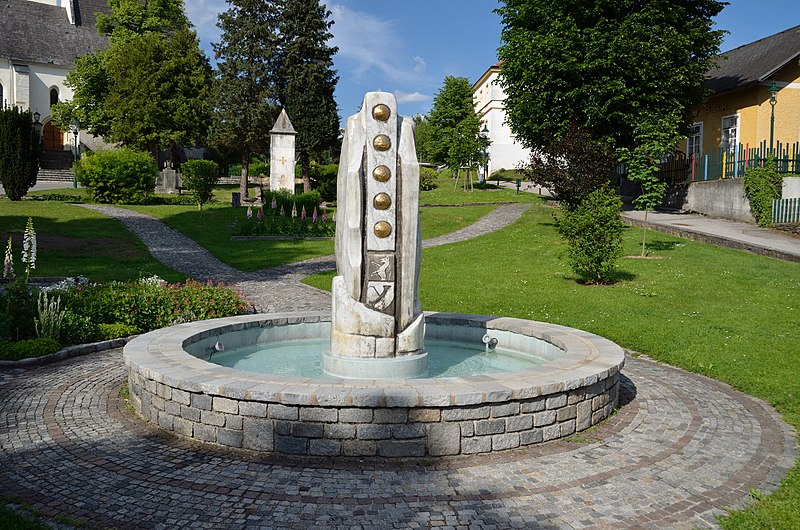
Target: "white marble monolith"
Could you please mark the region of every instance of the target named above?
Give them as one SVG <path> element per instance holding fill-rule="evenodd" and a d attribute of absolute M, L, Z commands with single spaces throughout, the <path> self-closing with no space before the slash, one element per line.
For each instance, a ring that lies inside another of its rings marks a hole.
<path fill-rule="evenodd" d="M 421 241 L 419 223 L 419 166 L 417 162 L 412 119 L 398 116 L 395 97 L 391 93 L 371 92 L 365 95 L 361 111 L 347 120 L 337 180 L 336 252 L 337 276 L 333 279 L 331 349 L 323 358 L 324 370 L 333 375 L 364 378 L 413 377 L 424 374 L 427 369 L 427 355 L 423 347 L 424 324 L 418 294 Z"/>
<path fill-rule="evenodd" d="M 285 110 L 283 108 L 270 133 L 270 190 L 275 191 L 282 189 L 289 190 L 293 195 L 295 188 L 295 139 L 296 133 Z"/>

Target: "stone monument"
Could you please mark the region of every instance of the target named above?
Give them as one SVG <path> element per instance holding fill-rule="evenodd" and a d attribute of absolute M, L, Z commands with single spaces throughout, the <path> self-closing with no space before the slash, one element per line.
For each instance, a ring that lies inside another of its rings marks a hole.
<path fill-rule="evenodd" d="M 270 190 L 276 191 L 284 188 L 294 194 L 295 186 L 295 139 L 296 133 L 285 110 L 283 108 L 270 133 Z"/>
<path fill-rule="evenodd" d="M 322 358 L 326 373 L 343 377 L 370 378 L 408 378 L 423 375 L 427 369 L 427 354 L 423 348 L 424 324 L 418 294 L 421 242 L 419 222 L 419 166 L 417 162 L 412 119 L 398 116 L 395 97 L 391 93 L 371 92 L 365 95 L 361 111 L 347 120 L 338 173 L 336 247 L 337 276 L 333 279 L 331 349 Z"/>

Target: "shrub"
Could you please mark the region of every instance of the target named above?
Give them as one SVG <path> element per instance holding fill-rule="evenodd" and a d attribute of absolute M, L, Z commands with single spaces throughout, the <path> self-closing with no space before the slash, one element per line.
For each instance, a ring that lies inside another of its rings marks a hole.
<path fill-rule="evenodd" d="M 151 205 L 189 206 L 197 204 L 196 200 L 192 194 L 180 195 L 171 194 L 169 195 L 156 195 L 148 197 L 142 204 Z M 213 202 L 212 200 L 207 202 Z"/>
<path fill-rule="evenodd" d="M 419 187 L 420 191 L 429 191 L 437 188 L 436 180 L 437 176 L 435 170 L 431 168 L 427 167 L 420 167 L 420 172 Z"/>
<path fill-rule="evenodd" d="M 39 357 L 53 353 L 57 351 L 61 348 L 59 342 L 51 338 L 36 338 L 7 343 L 0 343 L 0 359 L 14 361 L 29 358 Z"/>
<path fill-rule="evenodd" d="M 16 106 L 6 107 L 0 101 L 0 181 L 8 198 L 15 202 L 26 195 L 28 190 L 35 185 L 37 178 L 40 153 L 40 138 L 32 124 L 32 115 L 30 111 L 20 111 Z"/>
<path fill-rule="evenodd" d="M 99 335 L 98 330 L 99 326 L 94 324 L 90 318 L 82 315 L 77 314 L 71 310 L 65 310 L 62 323 L 60 340 L 64 345 L 83 344 L 95 341 Z"/>
<path fill-rule="evenodd" d="M 5 293 L 0 293 L 0 340 L 6 339 L 14 341 L 35 338 L 36 336 L 34 319 L 37 315 L 37 293 L 22 280 L 17 280 L 6 285 Z"/>
<path fill-rule="evenodd" d="M 237 315 L 248 313 L 249 305 L 235 290 L 210 283 L 200 283 L 190 280 L 183 284 L 161 285 L 155 282 L 139 283 L 129 283 L 113 282 L 72 289 L 60 293 L 64 306 L 75 314 L 88 318 L 99 327 L 103 324 L 124 324 L 133 333 L 144 332 L 186 321 Z"/>
<path fill-rule="evenodd" d="M 198 205 L 198 209 L 202 209 L 203 204 L 209 202 L 213 195 L 213 190 L 219 179 L 219 167 L 215 162 L 207 160 L 189 160 L 182 165 L 181 170 L 182 178 L 185 186 L 191 193 Z"/>
<path fill-rule="evenodd" d="M 775 158 L 771 157 L 766 160 L 764 167 L 750 168 L 746 170 L 743 181 L 744 189 L 754 216 L 759 226 L 768 227 L 772 224 L 772 200 L 780 199 L 782 191 L 782 176 L 776 171 Z"/>
<path fill-rule="evenodd" d="M 61 333 L 64 315 L 64 311 L 60 307 L 60 296 L 49 296 L 46 291 L 39 291 L 37 307 L 38 317 L 34 319 L 36 333 L 38 337 L 58 339 Z"/>
<path fill-rule="evenodd" d="M 314 190 L 318 192 L 323 200 L 330 202 L 336 201 L 338 165 L 334 164 L 321 165 L 321 164 L 312 163 L 310 170 L 310 176 Z"/>
<path fill-rule="evenodd" d="M 114 324 L 99 324 L 94 339 L 98 341 L 109 340 L 119 338 L 127 337 L 138 334 L 140 332 L 136 327 L 120 323 L 116 323 Z"/>
<path fill-rule="evenodd" d="M 270 167 L 268 163 L 258 160 L 260 161 L 252 161 L 248 168 L 249 178 L 257 178 L 261 179 L 270 177 Z"/>
<path fill-rule="evenodd" d="M 622 234 L 623 226 L 620 216 L 621 200 L 614 190 L 608 186 L 594 191 L 573 209 L 565 209 L 557 221 L 557 229 L 568 245 L 568 258 L 573 271 L 588 283 L 597 284 L 605 284 L 613 281 L 618 259 L 622 256 Z"/>
<path fill-rule="evenodd" d="M 77 167 L 77 176 L 81 184 L 86 187 L 93 200 L 102 203 L 142 203 L 154 192 L 158 171 L 157 167 L 149 154 L 127 148 L 116 148 L 114 149 L 100 150 L 81 159 Z"/>

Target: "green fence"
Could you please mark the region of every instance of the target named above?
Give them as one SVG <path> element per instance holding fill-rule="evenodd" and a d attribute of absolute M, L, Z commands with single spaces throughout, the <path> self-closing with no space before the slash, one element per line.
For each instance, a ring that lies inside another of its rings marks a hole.
<path fill-rule="evenodd" d="M 791 199 L 773 200 L 772 203 L 772 219 L 773 223 L 782 224 L 793 224 L 800 223 L 800 198 L 789 198 Z"/>
<path fill-rule="evenodd" d="M 771 152 L 775 159 L 775 166 L 779 173 L 788 174 L 800 174 L 800 141 L 792 144 L 778 142 L 776 147 L 770 150 L 768 143 L 765 141 L 754 148 L 747 145 L 739 145 L 734 151 L 717 149 L 707 153 L 688 156 L 682 153 L 667 156 L 660 166 L 658 174 L 659 178 L 671 185 L 688 182 L 714 180 L 724 178 L 735 178 L 742 177 L 748 168 L 764 166 Z"/>

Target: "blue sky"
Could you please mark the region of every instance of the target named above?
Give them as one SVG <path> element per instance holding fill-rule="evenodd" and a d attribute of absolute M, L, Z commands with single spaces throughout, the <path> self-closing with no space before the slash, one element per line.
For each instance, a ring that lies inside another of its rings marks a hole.
<path fill-rule="evenodd" d="M 337 0 L 327 4 L 332 13 L 334 38 L 332 44 L 340 47 L 334 63 L 340 78 L 337 86 L 336 97 L 342 120 L 357 111 L 365 92 L 379 89 L 395 93 L 398 99 L 399 112 L 404 115 L 426 113 L 445 76 L 449 75 L 464 76 L 474 83 L 496 60 L 496 51 L 500 44 L 500 19 L 492 10 L 500 4 L 493 0 L 409 0 L 393 1 L 357 0 Z M 800 13 L 795 0 L 773 0 L 769 2 L 750 0 L 732 0 L 717 19 L 717 28 L 729 30 L 722 47 L 723 52 L 800 24 Z M 186 9 L 197 30 L 203 47 L 213 60 L 213 53 L 209 42 L 218 42 L 219 32 L 215 25 L 217 14 L 228 7 L 224 0 L 186 0 Z"/>

